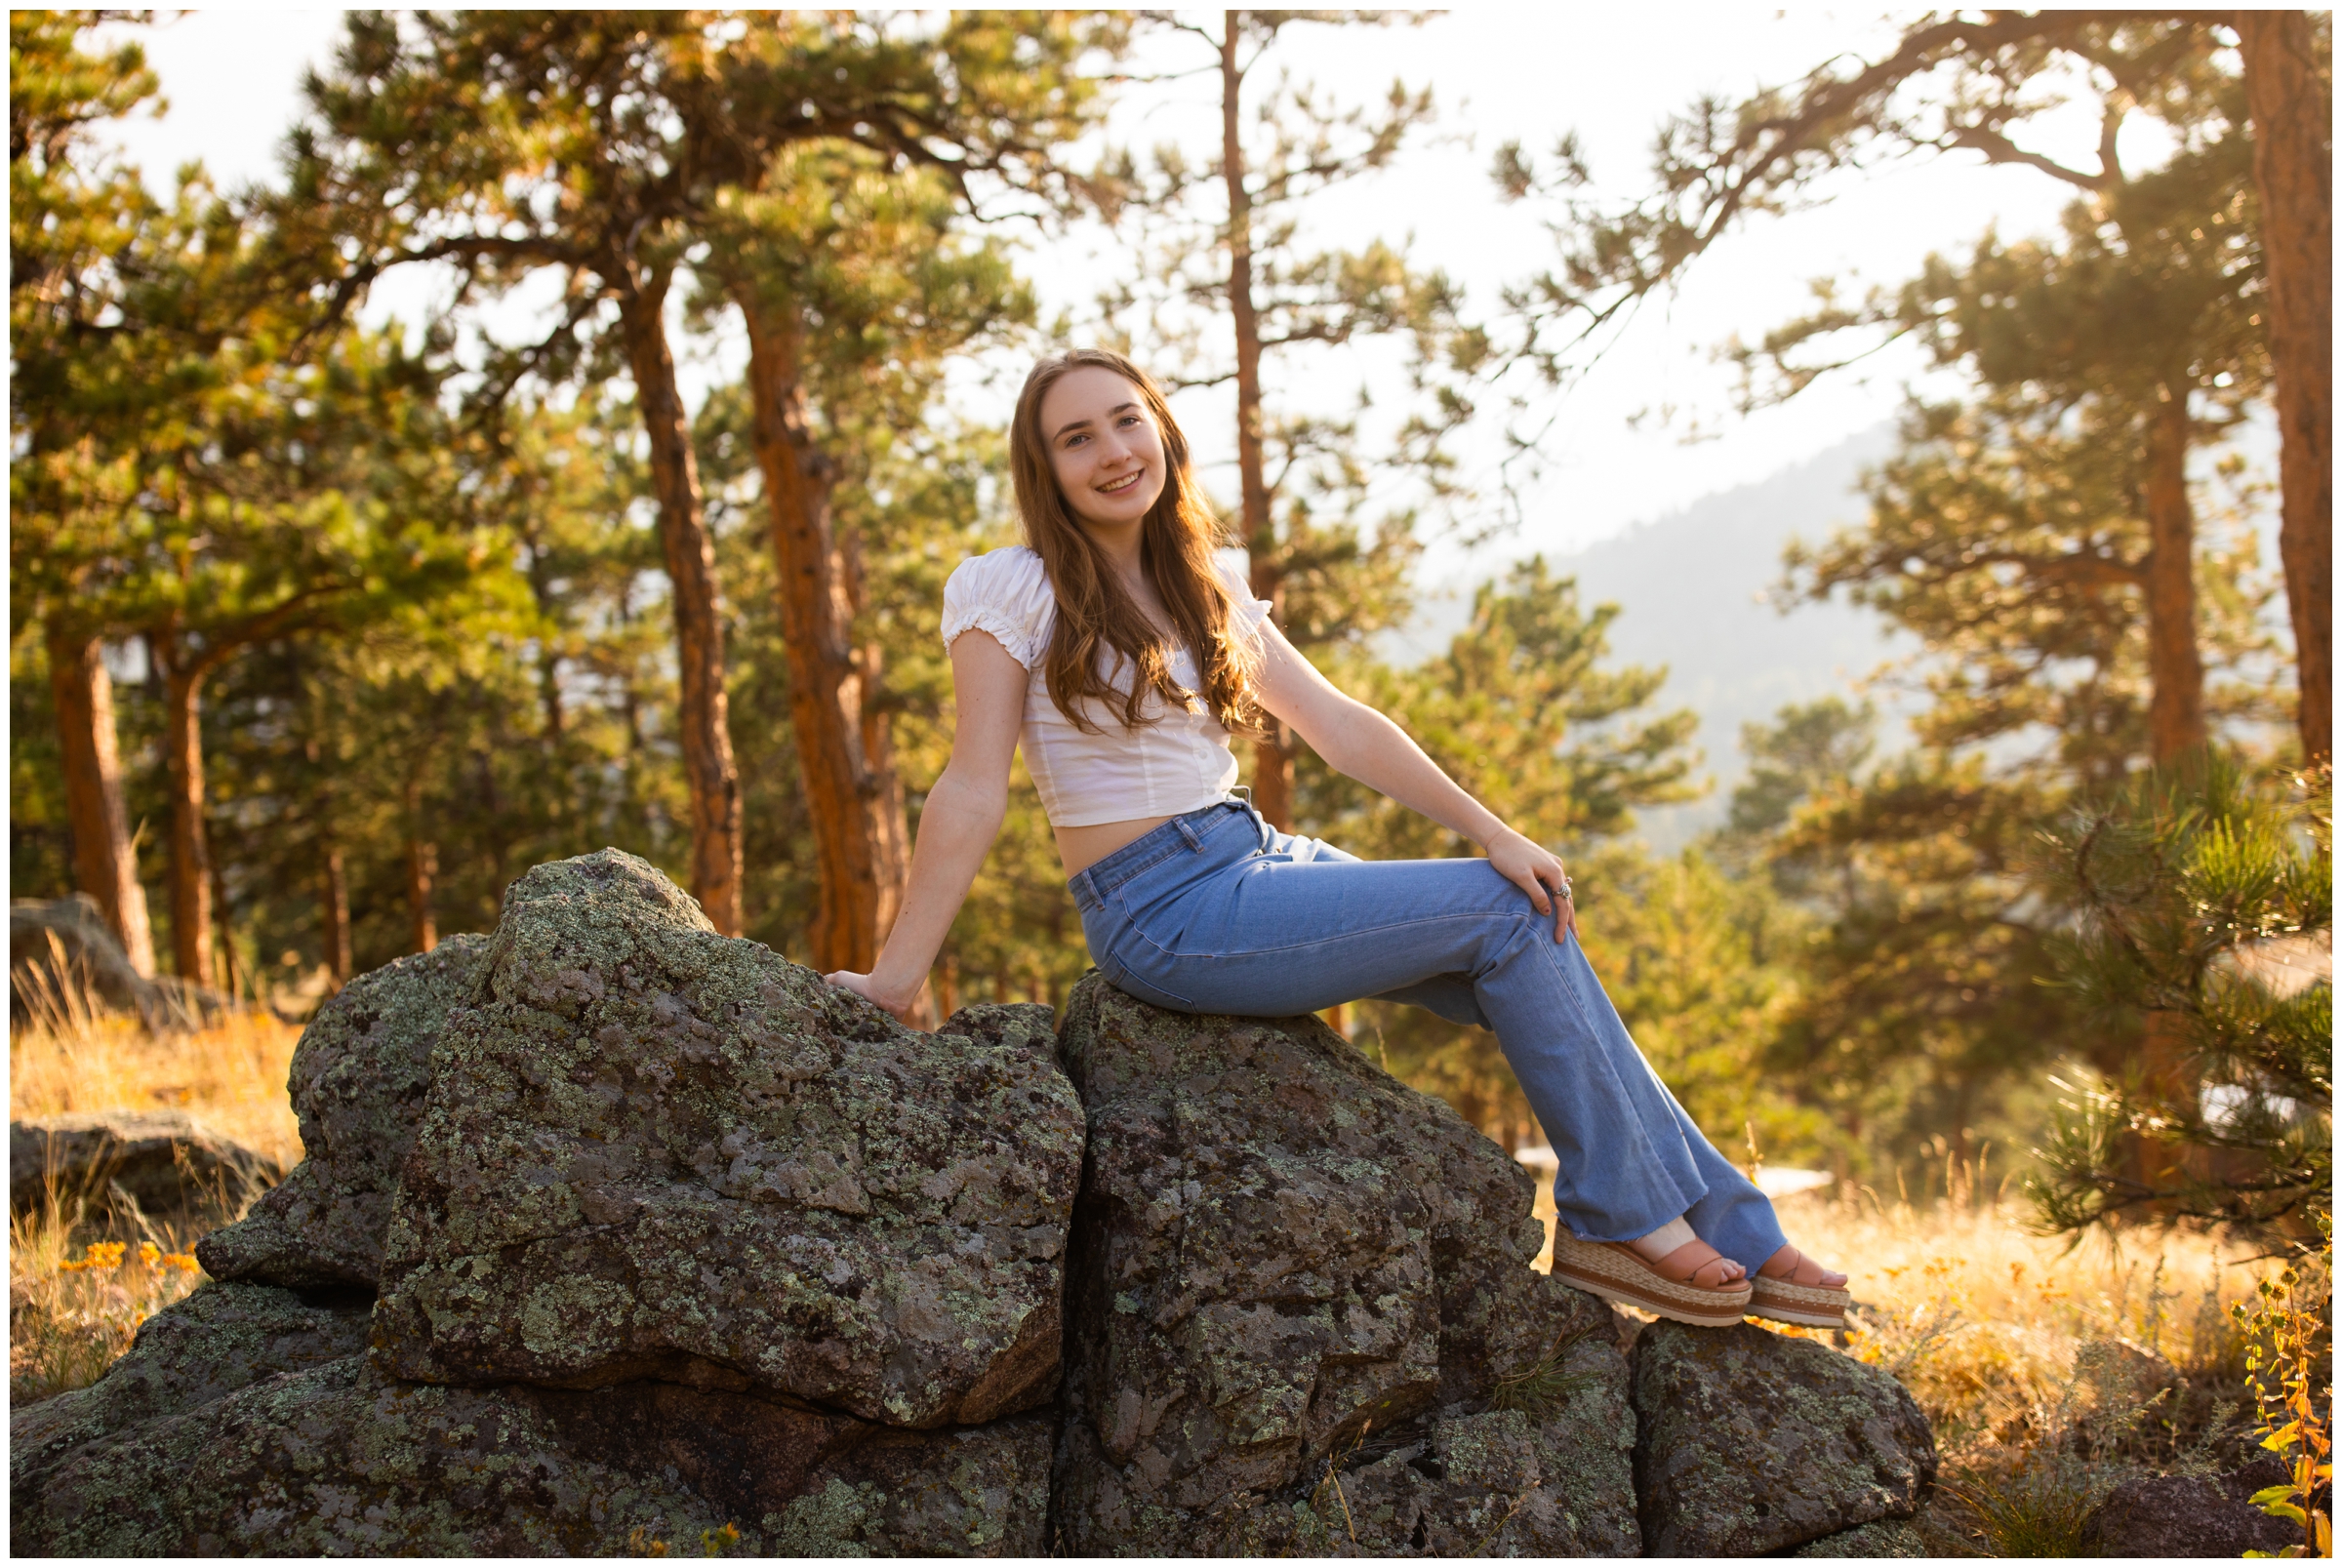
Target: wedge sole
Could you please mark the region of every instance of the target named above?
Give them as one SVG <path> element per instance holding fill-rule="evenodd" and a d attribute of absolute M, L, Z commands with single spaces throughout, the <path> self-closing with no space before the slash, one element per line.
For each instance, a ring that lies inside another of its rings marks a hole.
<path fill-rule="evenodd" d="M 1750 1307 L 1751 1288 L 1745 1284 L 1729 1290 L 1712 1290 L 1669 1281 L 1649 1268 L 1639 1257 L 1607 1244 L 1581 1241 L 1561 1230 L 1556 1233 L 1552 1273 L 1607 1301 L 1635 1307 L 1692 1326 L 1728 1327 L 1739 1324 Z"/>

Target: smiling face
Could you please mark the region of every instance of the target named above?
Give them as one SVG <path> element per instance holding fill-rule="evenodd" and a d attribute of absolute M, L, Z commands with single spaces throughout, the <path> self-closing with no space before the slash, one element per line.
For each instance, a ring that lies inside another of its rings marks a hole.
<path fill-rule="evenodd" d="M 1137 527 L 1161 495 L 1167 478 L 1162 437 L 1138 387 L 1122 376 L 1102 367 L 1085 366 L 1067 373 L 1050 385 L 1040 404 L 1038 424 L 1052 471 L 1069 509 L 1084 527 L 1116 530 Z"/>

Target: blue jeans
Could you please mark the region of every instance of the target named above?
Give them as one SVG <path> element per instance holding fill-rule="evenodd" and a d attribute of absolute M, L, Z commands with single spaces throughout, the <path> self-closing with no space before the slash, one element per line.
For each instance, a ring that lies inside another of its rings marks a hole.
<path fill-rule="evenodd" d="M 1362 998 L 1419 1004 L 1453 1022 L 1491 1028 L 1559 1160 L 1554 1194 L 1559 1218 L 1584 1240 L 1632 1241 L 1682 1216 L 1700 1237 L 1754 1273 L 1786 1242 L 1771 1204 L 1698 1130 L 1636 1049 L 1572 936 L 1555 941 L 1553 916 L 1537 914 L 1526 894 L 1480 859 L 1365 863 L 1318 840 L 1276 832 L 1245 802 L 1232 799 L 1168 821 L 1070 879 L 1091 956 L 1108 980 L 1134 997 L 1182 1012 L 1289 1017 Z"/>

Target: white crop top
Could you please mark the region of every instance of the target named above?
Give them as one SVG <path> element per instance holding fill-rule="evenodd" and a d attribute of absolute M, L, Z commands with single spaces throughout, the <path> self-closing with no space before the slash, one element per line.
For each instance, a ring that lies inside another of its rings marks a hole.
<path fill-rule="evenodd" d="M 1157 722 L 1126 732 L 1118 716 L 1091 699 L 1084 710 L 1101 733 L 1087 734 L 1076 728 L 1050 699 L 1043 665 L 1054 626 L 1057 604 L 1039 555 L 1028 546 L 1010 546 L 970 558 L 953 571 L 945 587 L 942 632 L 947 649 L 964 631 L 978 628 L 992 635 L 1029 672 L 1020 744 L 1050 823 L 1067 827 L 1180 814 L 1211 805 L 1225 797 L 1239 774 L 1228 731 L 1208 710 L 1169 711 L 1160 694 L 1151 692 L 1140 711 Z M 1223 565 L 1223 580 L 1232 591 L 1238 632 L 1253 635 L 1271 606 L 1251 597 L 1247 585 Z M 1181 646 L 1168 663 L 1172 677 L 1191 692 L 1200 689 L 1200 676 L 1191 650 Z"/>

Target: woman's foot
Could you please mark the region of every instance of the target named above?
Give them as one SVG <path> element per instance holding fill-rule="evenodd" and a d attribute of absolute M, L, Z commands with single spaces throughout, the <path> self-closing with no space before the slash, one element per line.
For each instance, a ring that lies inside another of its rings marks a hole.
<path fill-rule="evenodd" d="M 1778 1321 L 1817 1328 L 1844 1329 L 1845 1312 L 1851 1302 L 1846 1275 L 1829 1269 L 1792 1245 L 1784 1245 L 1766 1262 L 1752 1284 L 1751 1314 Z"/>
<path fill-rule="evenodd" d="M 1664 1279 L 1708 1290 L 1731 1289 L 1746 1277 L 1746 1269 L 1739 1264 L 1718 1254 L 1714 1247 L 1696 1237 L 1686 1220 L 1679 1218 L 1628 1245 Z"/>
<path fill-rule="evenodd" d="M 1785 1244 L 1759 1269 L 1760 1277 L 1802 1286 L 1826 1289 L 1842 1289 L 1849 1283 L 1847 1274 L 1829 1269 L 1792 1245 Z"/>

